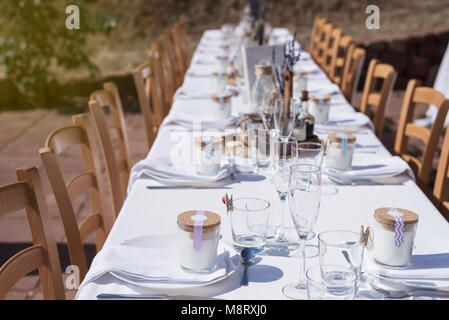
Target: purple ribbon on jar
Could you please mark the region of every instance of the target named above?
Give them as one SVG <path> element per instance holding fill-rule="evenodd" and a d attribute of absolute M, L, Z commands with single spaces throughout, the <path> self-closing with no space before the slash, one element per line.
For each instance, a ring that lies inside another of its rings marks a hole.
<path fill-rule="evenodd" d="M 404 233 L 404 228 L 403 213 L 402 213 L 396 208 L 390 208 L 389 212 L 387 213 L 394 217 L 395 221 L 395 245 L 398 249 L 399 248 L 401 247 L 403 243 Z"/>
<path fill-rule="evenodd" d="M 206 212 L 203 210 L 198 210 L 195 215 L 192 216 L 191 219 L 194 220 L 193 245 L 195 251 L 200 251 L 202 247 L 202 242 L 203 224 L 206 219 L 207 221 Z"/>

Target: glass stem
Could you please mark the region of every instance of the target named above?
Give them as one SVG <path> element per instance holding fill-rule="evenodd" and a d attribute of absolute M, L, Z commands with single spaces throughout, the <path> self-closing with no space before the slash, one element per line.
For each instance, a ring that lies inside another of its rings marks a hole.
<path fill-rule="evenodd" d="M 299 279 L 297 287 L 302 289 L 306 288 L 305 269 L 306 262 L 305 249 L 305 239 L 301 237 L 300 236 L 299 245 L 299 256 L 300 262 L 299 267 Z"/>
<path fill-rule="evenodd" d="M 281 194 L 280 197 L 280 213 L 281 215 L 278 240 L 281 241 L 286 241 L 285 234 L 285 226 L 284 228 L 285 221 L 284 214 L 285 216 L 286 204 L 286 194 Z"/>

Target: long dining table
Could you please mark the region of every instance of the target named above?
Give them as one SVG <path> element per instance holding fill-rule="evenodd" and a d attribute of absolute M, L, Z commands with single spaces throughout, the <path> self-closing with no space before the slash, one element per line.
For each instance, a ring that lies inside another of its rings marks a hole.
<path fill-rule="evenodd" d="M 127 241 L 148 236 L 168 236 L 176 237 L 177 228 L 176 219 L 177 215 L 188 210 L 206 210 L 218 213 L 222 219 L 221 228 L 224 241 L 230 237 L 230 224 L 222 198 L 226 193 L 241 197 L 257 197 L 270 201 L 273 215 L 279 210 L 279 198 L 270 178 L 270 171 L 267 167 L 256 174 L 233 173 L 234 175 L 217 182 L 215 187 L 153 187 L 153 180 L 144 176 L 135 179 L 129 189 L 127 197 L 103 247 L 122 244 Z M 381 207 L 406 208 L 419 214 L 419 221 L 415 241 L 414 254 L 423 254 L 437 252 L 449 252 L 449 224 L 416 184 L 412 176 L 405 172 L 393 183 L 365 183 L 349 185 L 334 185 L 335 192 L 322 195 L 320 210 L 314 230 L 316 234 L 329 230 L 350 230 L 358 232 L 362 224 L 372 223 L 374 210 Z M 243 268 L 237 267 L 236 271 L 228 277 L 220 281 L 202 286 L 196 286 L 173 289 L 167 288 L 164 292 L 203 297 L 208 298 L 261 300 L 266 299 L 288 299 L 282 292 L 283 286 L 298 280 L 299 262 L 298 255 L 293 252 L 289 254 L 259 254 L 260 261 L 249 269 L 249 286 L 239 286 Z M 211 99 L 197 98 L 183 98 L 175 95 L 172 107 L 160 128 L 156 139 L 147 156 L 147 160 L 165 159 L 176 149 L 190 146 L 192 131 L 174 120 L 182 118 L 191 121 L 210 121 L 212 116 L 208 109 Z M 93 281 L 82 285 L 77 295 L 77 299 L 95 299 L 99 293 L 129 294 L 139 294 L 161 292 L 161 287 L 152 288 L 142 287 L 123 281 L 111 274 L 105 274 Z M 215 64 L 201 64 L 202 60 L 213 59 L 217 52 L 213 50 L 208 51 L 220 37 L 221 30 L 207 30 L 203 35 L 192 58 L 191 69 L 213 73 Z M 353 133 L 362 144 L 371 148 L 377 156 L 392 157 L 368 125 Z M 206 91 L 211 85 L 210 77 L 190 75 L 188 71 L 181 89 L 186 88 Z M 337 112 L 356 112 L 339 91 L 332 96 L 331 114 Z M 361 286 L 356 299 L 382 299 L 387 298 L 366 284 Z M 237 115 L 243 103 L 241 96 L 233 97 L 233 113 Z M 322 70 L 313 77 L 325 83 L 331 83 Z M 319 263 L 317 256 L 307 259 L 308 267 Z M 316 237 L 307 243 L 316 245 L 317 241 Z M 408 299 L 422 298 L 418 295 L 410 295 Z M 366 151 L 361 148 L 355 151 L 356 155 Z M 325 138 L 327 134 L 318 132 L 319 138 Z M 292 221 L 287 221 L 287 225 L 293 226 Z M 309 59 L 308 63 L 314 64 L 313 60 Z"/>

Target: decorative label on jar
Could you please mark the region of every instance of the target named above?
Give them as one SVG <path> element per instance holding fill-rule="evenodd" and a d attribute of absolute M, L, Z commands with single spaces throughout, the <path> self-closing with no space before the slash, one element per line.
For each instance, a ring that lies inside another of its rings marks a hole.
<path fill-rule="evenodd" d="M 211 139 L 209 138 L 208 137 L 205 141 L 205 155 L 206 159 L 211 160 L 213 158 L 214 154 L 214 150 Z"/>
<path fill-rule="evenodd" d="M 346 156 L 347 150 L 348 139 L 347 135 L 342 133 L 338 133 L 338 135 L 341 139 L 341 154 L 344 158 Z"/>
<path fill-rule="evenodd" d="M 198 210 L 195 215 L 190 218 L 194 220 L 193 245 L 195 251 L 200 251 L 202 247 L 202 243 L 203 225 L 204 220 L 207 220 L 207 217 L 205 215 L 205 211 L 201 210 Z"/>
<path fill-rule="evenodd" d="M 404 232 L 404 228 L 403 213 L 402 213 L 396 208 L 390 208 L 390 209 L 387 213 L 394 217 L 395 221 L 395 231 L 394 229 L 395 235 L 395 245 L 398 249 L 402 246 L 403 242 Z"/>

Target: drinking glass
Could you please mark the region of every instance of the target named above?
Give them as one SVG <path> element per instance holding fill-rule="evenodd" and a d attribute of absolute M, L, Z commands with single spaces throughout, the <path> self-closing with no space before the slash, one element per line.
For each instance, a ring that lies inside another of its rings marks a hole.
<path fill-rule="evenodd" d="M 288 188 L 290 173 L 290 169 L 291 165 L 296 164 L 297 158 L 297 141 L 294 137 L 278 136 L 274 136 L 270 138 L 270 163 L 272 174 L 272 182 L 280 198 L 280 212 L 277 216 L 279 221 L 279 228 L 276 234 L 273 244 L 278 245 L 282 251 L 288 250 L 288 242 L 285 236 L 284 228 L 285 228 L 286 201 L 288 197 Z"/>
<path fill-rule="evenodd" d="M 289 98 L 287 102 L 283 97 L 278 97 L 273 99 L 274 105 L 274 121 L 276 129 L 279 130 L 281 136 L 291 136 L 292 132 L 293 132 L 296 114 L 296 107 L 299 102 L 299 100 L 295 98 Z"/>
<path fill-rule="evenodd" d="M 364 244 L 360 238 L 360 233 L 346 230 L 333 230 L 320 233 L 318 236 L 320 265 L 322 266 L 331 264 L 354 271 L 357 276 L 357 281 L 360 276 L 363 260 Z M 356 283 L 356 289 L 359 287 Z"/>
<path fill-rule="evenodd" d="M 323 162 L 323 147 L 321 143 L 309 142 L 301 142 L 303 143 L 298 143 L 298 163 L 305 164 L 309 164 L 316 165 L 321 167 Z"/>
<path fill-rule="evenodd" d="M 298 283 L 289 284 L 283 288 L 283 292 L 288 298 L 297 299 L 305 298 L 306 281 L 305 276 L 305 264 L 306 260 L 305 249 L 305 242 L 313 228 L 317 219 L 321 200 L 321 169 L 318 165 L 304 164 L 291 165 L 288 189 L 289 207 L 292 219 L 299 237 L 300 261 L 300 271 Z"/>
<path fill-rule="evenodd" d="M 258 249 L 263 247 L 265 245 L 266 235 L 270 204 L 268 201 L 256 198 L 241 198 L 233 200 L 233 208 L 230 215 L 233 241 L 235 246 L 240 247 L 249 247 Z"/>
<path fill-rule="evenodd" d="M 307 282 L 307 298 L 310 300 L 353 300 L 356 292 L 356 282 L 357 276 L 354 271 L 339 266 L 331 265 L 314 266 L 306 271 Z"/>
<path fill-rule="evenodd" d="M 251 127 L 241 131 L 241 137 L 243 141 L 243 145 L 237 148 L 236 147 L 236 151 L 234 160 L 235 168 L 237 172 L 246 173 L 250 173 L 257 172 L 258 164 L 258 149 L 257 129 Z"/>

